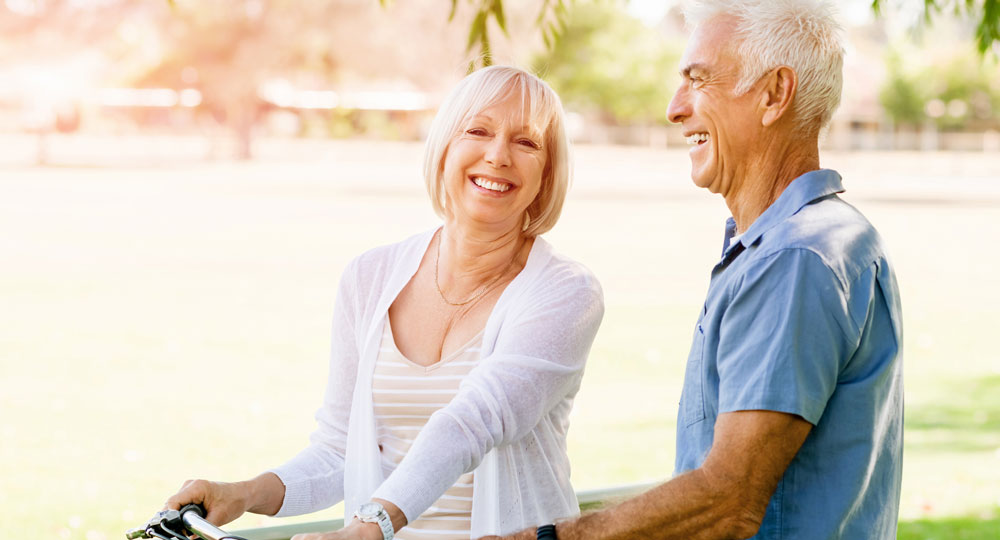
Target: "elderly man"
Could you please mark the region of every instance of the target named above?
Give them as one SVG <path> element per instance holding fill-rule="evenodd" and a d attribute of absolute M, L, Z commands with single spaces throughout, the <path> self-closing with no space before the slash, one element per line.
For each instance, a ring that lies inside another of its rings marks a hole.
<path fill-rule="evenodd" d="M 676 477 L 666 483 L 612 508 L 514 535 L 515 539 L 556 538 L 560 540 L 682 538 L 879 539 L 895 537 L 901 474 L 903 398 L 901 356 L 901 319 L 898 289 L 880 237 L 867 219 L 837 195 L 844 190 L 838 173 L 820 168 L 818 136 L 840 100 L 843 46 L 829 2 L 803 0 L 703 1 L 686 9 L 693 32 L 681 65 L 682 82 L 668 109 L 669 120 L 681 124 L 689 143 L 693 183 L 723 196 L 734 217 L 728 220 L 721 259 L 713 269 L 707 299 L 699 314 L 687 366 L 677 425 Z"/>

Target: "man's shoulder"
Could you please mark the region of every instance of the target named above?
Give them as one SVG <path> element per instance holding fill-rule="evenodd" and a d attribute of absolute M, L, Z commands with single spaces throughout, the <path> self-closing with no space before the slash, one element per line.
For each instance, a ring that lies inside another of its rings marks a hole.
<path fill-rule="evenodd" d="M 835 194 L 812 202 L 769 231 L 761 241 L 762 255 L 766 256 L 786 250 L 800 250 L 813 253 L 844 282 L 850 282 L 872 265 L 886 258 L 883 242 L 877 230 L 862 213 Z"/>

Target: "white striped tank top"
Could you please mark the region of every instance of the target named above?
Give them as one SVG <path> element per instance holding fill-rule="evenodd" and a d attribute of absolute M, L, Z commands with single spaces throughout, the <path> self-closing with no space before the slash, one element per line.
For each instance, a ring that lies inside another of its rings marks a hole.
<path fill-rule="evenodd" d="M 375 369 L 373 383 L 373 398 L 378 440 L 384 473 L 387 477 L 404 457 L 420 430 L 434 412 L 448 404 L 457 392 L 460 382 L 478 364 L 483 333 L 482 330 L 466 344 L 433 365 L 421 366 L 404 357 L 396 346 L 387 316 Z M 435 503 L 418 518 L 397 533 L 394 537 L 402 540 L 466 540 L 470 539 L 473 484 L 473 473 L 469 472 L 460 477 Z"/>

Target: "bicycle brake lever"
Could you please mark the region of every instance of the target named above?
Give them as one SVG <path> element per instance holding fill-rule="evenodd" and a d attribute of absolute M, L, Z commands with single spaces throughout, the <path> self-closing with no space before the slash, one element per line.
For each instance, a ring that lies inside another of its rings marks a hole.
<path fill-rule="evenodd" d="M 147 522 L 144 526 L 126 531 L 126 539 L 129 540 L 156 538 L 148 531 L 161 532 L 163 531 L 162 525 L 166 524 L 168 528 L 174 528 L 175 526 L 179 529 L 183 528 L 182 514 L 179 510 L 171 510 L 157 511 Z M 202 511 L 200 505 L 196 508 L 190 509 L 197 512 Z M 189 509 L 186 505 L 185 509 Z"/>

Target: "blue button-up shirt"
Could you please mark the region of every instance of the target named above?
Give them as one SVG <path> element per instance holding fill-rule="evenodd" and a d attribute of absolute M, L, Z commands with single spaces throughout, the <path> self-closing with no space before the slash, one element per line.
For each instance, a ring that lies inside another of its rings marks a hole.
<path fill-rule="evenodd" d="M 784 474 L 770 502 L 757 539 L 894 539 L 900 494 L 903 414 L 901 310 L 897 284 L 878 233 L 859 212 L 836 195 L 843 191 L 839 174 L 828 169 L 802 174 L 734 243 L 735 223 L 728 220 L 722 258 L 713 270 L 707 298 L 695 328 L 678 415 L 676 473 L 700 467 L 712 445 L 715 420 L 722 413 L 745 410 L 769 410 L 798 415 L 815 426 Z"/>

